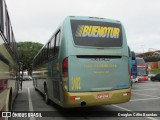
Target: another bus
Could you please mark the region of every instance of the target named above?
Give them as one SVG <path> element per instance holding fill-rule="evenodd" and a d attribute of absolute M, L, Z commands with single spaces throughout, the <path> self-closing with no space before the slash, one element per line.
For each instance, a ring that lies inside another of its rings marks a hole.
<path fill-rule="evenodd" d="M 33 61 L 33 72 L 32 76 L 35 89 L 41 91 L 45 96 L 45 101 L 47 104 L 51 100 L 63 107 L 69 107 L 92 106 L 99 105 L 114 104 L 128 102 L 131 97 L 130 71 L 129 60 L 129 54 L 125 31 L 123 25 L 119 21 L 101 18 L 72 16 L 66 18 L 56 31 L 35 57 Z"/>
<path fill-rule="evenodd" d="M 137 78 L 136 80 L 137 76 L 137 62 L 135 52 L 132 51 L 131 54 L 132 52 L 132 69 L 131 76 L 132 82 L 137 82 Z"/>
<path fill-rule="evenodd" d="M 17 67 L 19 62 L 18 61 L 18 57 L 16 44 L 14 36 L 13 31 L 9 17 L 9 16 L 5 2 L 5 0 L 0 0 L 0 111 L 9 111 L 12 109 L 12 105 L 15 98 L 18 92 L 19 87 L 19 79 L 18 74 L 19 74 L 18 70 L 19 68 Z"/>
<path fill-rule="evenodd" d="M 147 68 L 147 66 L 143 58 L 136 58 L 137 64 L 137 81 L 140 82 L 144 81 L 148 81 Z"/>

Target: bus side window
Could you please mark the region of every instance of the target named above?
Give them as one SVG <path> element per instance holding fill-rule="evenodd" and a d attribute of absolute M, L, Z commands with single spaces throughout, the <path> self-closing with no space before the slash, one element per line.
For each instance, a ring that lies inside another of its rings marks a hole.
<path fill-rule="evenodd" d="M 10 46 L 13 52 L 14 52 L 14 48 L 15 50 L 14 46 L 14 42 L 12 36 L 13 32 L 12 34 L 12 28 L 10 24 L 9 29 L 9 35 L 10 41 L 11 45 L 10 43 L 11 46 Z"/>
<path fill-rule="evenodd" d="M 6 6 L 4 2 L 4 1 L 2 1 L 3 3 L 2 4 L 3 8 L 2 6 L 3 10 L 2 8 L 3 13 L 2 17 L 3 15 L 3 33 L 6 39 L 7 39 L 7 28 L 6 23 L 7 25 L 6 15 L 7 9 L 6 11 Z"/>
<path fill-rule="evenodd" d="M 46 55 L 47 59 L 46 57 L 47 61 L 49 58 L 49 52 L 50 44 L 50 40 L 49 42 L 46 46 Z"/>
<path fill-rule="evenodd" d="M 2 14 L 2 0 L 0 0 L 0 31 L 2 31 L 2 17 L 3 19 Z"/>
<path fill-rule="evenodd" d="M 60 30 L 56 33 L 55 38 L 56 38 L 55 43 L 54 47 L 55 45 L 55 55 L 56 57 L 59 53 L 59 47 L 60 35 Z"/>
<path fill-rule="evenodd" d="M 10 23 L 8 13 L 6 11 L 6 17 L 5 15 L 6 19 L 6 27 L 7 35 L 6 33 L 7 37 L 6 36 L 7 39 L 7 43 L 10 45 L 10 41 L 11 43 L 10 38 L 10 27 L 9 29 Z M 11 50 L 13 51 L 12 48 Z M 10 46 L 10 47 L 11 47 L 12 46 Z"/>
<path fill-rule="evenodd" d="M 49 58 L 53 58 L 54 56 L 54 45 L 55 37 L 52 37 L 51 42 L 50 40 L 49 53 Z"/>

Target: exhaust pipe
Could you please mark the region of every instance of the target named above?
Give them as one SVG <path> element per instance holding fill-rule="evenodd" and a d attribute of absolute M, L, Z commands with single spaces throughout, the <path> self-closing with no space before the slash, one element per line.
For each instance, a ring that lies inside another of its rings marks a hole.
<path fill-rule="evenodd" d="M 86 102 L 84 101 L 82 101 L 81 104 L 82 107 L 86 106 Z"/>

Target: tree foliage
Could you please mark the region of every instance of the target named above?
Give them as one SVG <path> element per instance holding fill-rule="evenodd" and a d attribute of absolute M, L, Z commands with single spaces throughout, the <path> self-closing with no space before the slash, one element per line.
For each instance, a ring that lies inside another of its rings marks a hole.
<path fill-rule="evenodd" d="M 19 60 L 22 64 L 23 62 L 23 70 L 27 69 L 27 70 L 31 71 L 32 69 L 32 63 L 35 56 L 42 47 L 44 45 L 40 43 L 30 42 L 18 42 L 17 45 L 19 56 Z"/>

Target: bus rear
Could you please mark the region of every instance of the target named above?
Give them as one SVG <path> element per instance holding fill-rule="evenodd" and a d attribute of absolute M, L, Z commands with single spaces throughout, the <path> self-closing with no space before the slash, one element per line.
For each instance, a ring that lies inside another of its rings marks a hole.
<path fill-rule="evenodd" d="M 130 88 L 129 61 L 128 48 L 125 34 L 124 29 L 120 22 L 106 19 L 72 17 L 72 18 L 68 20 L 70 25 L 70 32 L 65 26 L 67 32 L 68 33 L 64 32 L 67 43 L 67 53 L 65 57 L 62 62 L 62 69 L 63 83 L 66 82 L 65 87 L 66 88 L 64 107 L 88 106 L 109 104 L 113 104 L 126 102 L 130 100 Z"/>
<path fill-rule="evenodd" d="M 148 81 L 147 68 L 147 66 L 143 58 L 136 58 L 137 64 L 137 81 L 140 82 L 144 81 Z"/>

